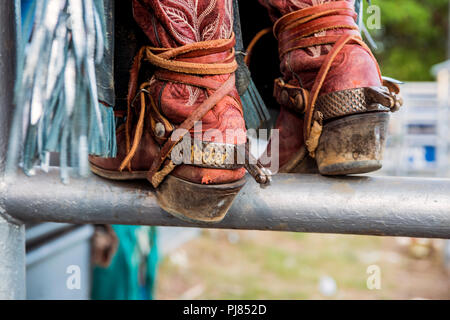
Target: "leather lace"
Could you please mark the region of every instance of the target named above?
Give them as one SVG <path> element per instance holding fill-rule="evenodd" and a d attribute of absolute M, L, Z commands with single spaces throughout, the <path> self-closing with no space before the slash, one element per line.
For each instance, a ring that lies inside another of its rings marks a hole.
<path fill-rule="evenodd" d="M 146 89 L 150 83 L 143 83 L 136 95 L 139 71 L 144 58 L 158 68 L 153 77 L 158 80 L 189 85 L 208 90 L 210 94 L 208 98 L 196 108 L 184 122 L 177 127 L 188 131 L 193 128 L 195 122 L 200 120 L 219 102 L 228 94 L 240 104 L 240 98 L 232 92 L 235 87 L 235 78 L 234 73 L 238 67 L 234 50 L 235 39 L 234 35 L 229 39 L 220 39 L 194 43 L 175 48 L 158 48 L 146 46 L 140 49 L 134 60 L 130 80 L 127 102 L 126 141 L 127 154 L 120 167 L 120 171 L 127 167 L 131 172 L 131 163 L 141 140 L 145 121 L 146 101 L 146 93 L 153 108 L 155 103 L 151 95 Z M 158 155 L 153 162 L 147 176 L 156 188 L 161 182 L 175 167 L 172 161 L 167 159 L 171 151 L 183 137 L 178 135 L 176 139 L 169 138 L 162 146 Z M 222 60 L 211 63 L 196 63 L 178 60 L 185 58 L 199 57 L 224 52 L 230 53 Z M 131 142 L 131 131 L 134 102 L 139 94 L 141 106 L 134 134 L 133 142 Z M 206 75 L 229 75 L 228 79 L 223 82 L 204 77 Z M 164 167 L 160 169 L 164 163 Z"/>

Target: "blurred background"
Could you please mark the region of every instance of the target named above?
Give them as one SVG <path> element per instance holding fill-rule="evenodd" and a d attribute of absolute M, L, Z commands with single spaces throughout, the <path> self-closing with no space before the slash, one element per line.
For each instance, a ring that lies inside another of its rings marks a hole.
<path fill-rule="evenodd" d="M 121 281 L 112 281 L 109 287 L 122 292 L 122 298 L 139 299 L 405 299 L 450 299 L 450 242 L 442 240 L 271 232 L 168 228 L 133 227 L 125 232 L 134 241 L 122 258 L 135 261 L 116 268 L 113 277 L 130 278 L 143 293 L 133 295 Z M 372 0 L 372 4 L 380 7 L 380 28 L 367 28 L 374 46 L 373 50 L 385 75 L 405 81 L 402 90 L 405 103 L 403 108 L 392 116 L 383 169 L 375 174 L 405 176 L 450 177 L 450 111 L 450 51 L 449 0 Z M 27 293 L 29 299 L 89 299 L 101 283 L 91 262 L 91 243 L 94 227 L 44 223 L 27 226 Z M 66 285 L 67 265 L 76 265 L 83 271 L 80 289 L 68 290 Z M 374 274 L 370 271 L 373 266 L 378 269 L 379 283 L 376 289 L 367 283 Z M 256 34 L 249 26 L 247 34 Z M 246 16 L 244 7 L 240 16 Z M 139 274 L 135 277 L 129 277 L 134 272 Z"/>
<path fill-rule="evenodd" d="M 422 239 L 248 231 L 198 230 L 198 235 L 192 240 L 184 244 L 163 259 L 160 270 L 156 296 L 161 299 L 360 299 L 450 299 L 450 246 L 448 241 Z M 402 92 L 405 103 L 403 108 L 392 115 L 383 170 L 374 174 L 379 175 L 450 177 L 449 93 L 450 57 L 449 0 L 420 1 L 416 0 L 373 0 L 371 4 L 380 7 L 380 28 L 370 28 L 370 24 L 366 23 L 368 32 L 376 46 L 373 50 L 385 75 L 404 81 Z M 367 268 L 372 265 L 378 266 L 381 274 L 381 289 L 369 290 L 367 286 Z M 365 2 L 365 20 L 372 13 Z"/>

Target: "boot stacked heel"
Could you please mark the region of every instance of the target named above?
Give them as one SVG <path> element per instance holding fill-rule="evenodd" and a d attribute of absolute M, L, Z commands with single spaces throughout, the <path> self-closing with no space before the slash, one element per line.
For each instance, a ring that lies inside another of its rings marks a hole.
<path fill-rule="evenodd" d="M 180 219 L 190 222 L 195 222 L 216 223 L 222 221 L 239 192 L 245 184 L 245 178 L 229 184 L 207 185 L 194 183 L 169 175 L 157 189 L 156 194 L 158 202 L 162 209 L 174 216 Z"/>
<path fill-rule="evenodd" d="M 316 159 L 319 171 L 322 175 L 337 175 L 356 174 L 372 172 L 382 168 L 382 160 L 390 115 L 385 112 L 371 113 L 354 115 L 331 121 L 323 126 L 323 130 L 316 153 Z"/>
<path fill-rule="evenodd" d="M 352 89 L 335 92 L 322 96 L 318 100 L 316 107 L 323 115 L 324 120 L 322 132 L 316 152 L 316 160 L 320 174 L 326 175 L 340 175 L 366 173 L 378 170 L 382 167 L 382 162 L 390 116 L 390 108 L 382 104 L 384 100 L 379 98 L 381 91 L 384 98 L 388 89 L 382 88 L 364 88 Z"/>

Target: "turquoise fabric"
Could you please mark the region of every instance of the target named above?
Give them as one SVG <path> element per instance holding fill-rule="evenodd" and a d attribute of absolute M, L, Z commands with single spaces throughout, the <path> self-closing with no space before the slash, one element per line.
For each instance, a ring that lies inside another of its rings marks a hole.
<path fill-rule="evenodd" d="M 93 274 L 92 293 L 91 297 L 95 300 L 152 300 L 154 296 L 154 290 L 159 258 L 157 239 L 157 227 L 112 225 L 113 228 L 119 240 L 119 243 L 117 252 L 108 268 L 94 267 Z"/>

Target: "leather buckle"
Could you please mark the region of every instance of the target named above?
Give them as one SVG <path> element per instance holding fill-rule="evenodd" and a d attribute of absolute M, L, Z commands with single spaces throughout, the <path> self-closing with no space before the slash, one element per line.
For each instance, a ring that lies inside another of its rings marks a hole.
<path fill-rule="evenodd" d="M 296 113 L 300 115 L 304 115 L 306 104 L 309 98 L 309 91 L 303 88 L 285 83 L 282 78 L 277 78 L 274 82 L 274 92 L 273 94 L 278 103 L 282 106 L 287 108 Z"/>

